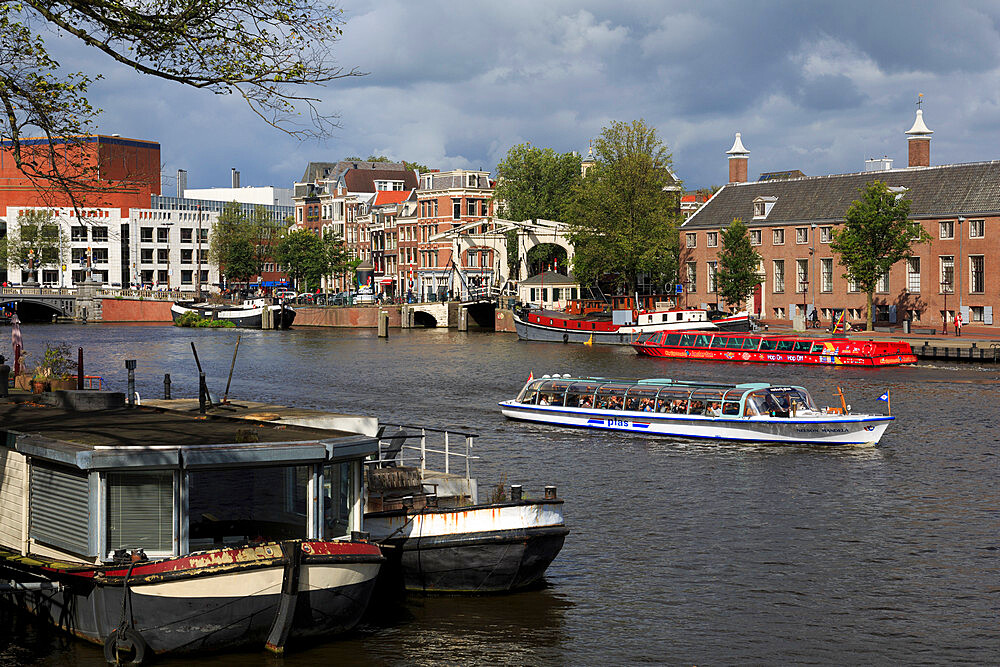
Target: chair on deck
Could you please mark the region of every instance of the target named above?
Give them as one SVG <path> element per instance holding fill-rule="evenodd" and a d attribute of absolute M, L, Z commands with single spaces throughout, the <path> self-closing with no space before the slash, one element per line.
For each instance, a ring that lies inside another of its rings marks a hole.
<path fill-rule="evenodd" d="M 407 437 L 406 431 L 402 429 L 397 429 L 389 434 L 385 435 L 383 426 L 378 435 L 379 439 L 380 447 L 379 467 L 397 467 L 399 464 L 398 459 Z M 388 443 L 383 447 L 383 442 Z"/>

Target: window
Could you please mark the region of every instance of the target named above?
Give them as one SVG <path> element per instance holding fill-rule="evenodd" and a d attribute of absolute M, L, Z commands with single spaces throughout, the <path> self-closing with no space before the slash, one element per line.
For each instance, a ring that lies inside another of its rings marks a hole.
<path fill-rule="evenodd" d="M 750 230 L 749 234 L 750 240 L 750 244 L 756 246 L 761 245 L 762 241 L 762 234 L 761 230 Z"/>
<path fill-rule="evenodd" d="M 971 293 L 984 293 L 984 256 L 981 255 L 969 256 L 969 272 L 970 279 L 969 284 Z"/>
<path fill-rule="evenodd" d="M 773 291 L 776 293 L 781 293 L 786 289 L 784 285 L 785 281 L 784 260 L 773 260 Z"/>
<path fill-rule="evenodd" d="M 483 216 L 487 216 L 488 214 L 488 201 L 486 200 L 481 200 L 480 205 L 481 203 L 481 209 L 480 207 L 481 212 L 480 215 Z"/>
<path fill-rule="evenodd" d="M 151 270 L 141 270 L 141 282 L 144 284 L 152 284 L 153 280 L 153 276 L 154 272 Z"/>
<path fill-rule="evenodd" d="M 438 201 L 434 199 L 433 204 L 433 217 L 438 217 L 439 213 L 438 205 Z"/>
<path fill-rule="evenodd" d="M 765 213 L 765 209 L 764 202 L 758 201 L 753 203 L 753 216 L 756 218 L 760 218 L 764 217 Z"/>
<path fill-rule="evenodd" d="M 173 472 L 108 472 L 107 477 L 107 542 L 108 554 L 120 548 L 142 548 L 150 553 L 169 554 L 173 552 L 173 528 L 174 524 L 173 507 Z"/>
<path fill-rule="evenodd" d="M 200 279 L 201 283 L 208 283 L 209 279 L 209 272 L 206 268 L 201 271 Z"/>
<path fill-rule="evenodd" d="M 771 196 L 764 196 L 754 199 L 753 204 L 753 217 L 756 219 L 766 218 L 769 214 L 778 198 Z"/>
<path fill-rule="evenodd" d="M 969 238 L 984 238 L 984 220 L 969 220 Z"/>
<path fill-rule="evenodd" d="M 707 281 L 708 279 L 707 290 L 710 293 L 715 293 L 717 290 L 717 279 L 716 275 L 717 271 L 717 261 L 711 261 L 707 263 Z"/>
<path fill-rule="evenodd" d="M 157 270 L 157 280 L 159 284 L 164 285 L 169 284 L 169 270 Z"/>
<path fill-rule="evenodd" d="M 181 270 L 181 285 L 193 285 L 193 270 Z"/>
<path fill-rule="evenodd" d="M 809 261 L 806 259 L 798 259 L 796 262 L 796 280 L 797 278 L 796 292 L 800 293 L 804 293 L 808 291 L 809 279 Z"/>
<path fill-rule="evenodd" d="M 833 260 L 830 258 L 824 258 L 820 260 L 821 266 L 821 291 L 825 293 L 829 293 L 833 291 Z"/>
<path fill-rule="evenodd" d="M 461 199 L 453 199 L 453 214 L 452 216 L 453 220 L 457 220 L 461 219 Z"/>
<path fill-rule="evenodd" d="M 71 241 L 76 242 L 86 242 L 88 237 L 87 232 L 87 226 L 72 226 L 71 229 Z"/>
<path fill-rule="evenodd" d="M 697 233 L 686 233 L 686 248 L 695 248 L 697 244 Z"/>
<path fill-rule="evenodd" d="M 180 260 L 181 264 L 193 264 L 193 249 L 181 249 L 180 254 Z"/>
<path fill-rule="evenodd" d="M 940 268 L 940 293 L 952 293 L 954 290 L 954 256 L 939 256 Z"/>
<path fill-rule="evenodd" d="M 180 231 L 180 243 L 193 243 L 193 228 L 181 228 Z"/>
<path fill-rule="evenodd" d="M 147 242 L 151 243 L 153 240 L 153 227 L 142 227 L 140 230 L 140 242 Z"/>
<path fill-rule="evenodd" d="M 477 204 L 477 200 L 467 199 L 467 216 L 476 216 L 478 208 Z"/>
<path fill-rule="evenodd" d="M 707 232 L 707 247 L 718 247 L 718 232 Z"/>
<path fill-rule="evenodd" d="M 140 262 L 146 264 L 153 263 L 153 249 L 149 248 L 150 249 L 140 249 Z"/>
<path fill-rule="evenodd" d="M 169 243 L 169 228 L 157 228 L 157 243 Z"/>
<path fill-rule="evenodd" d="M 107 264 L 109 260 L 109 253 L 108 248 L 92 248 L 92 260 L 93 264 Z"/>
<path fill-rule="evenodd" d="M 848 292 L 855 293 L 860 292 L 859 286 L 856 279 L 852 277 L 848 277 Z"/>
<path fill-rule="evenodd" d="M 784 229 L 774 229 L 773 232 L 773 245 L 784 245 Z"/>
<path fill-rule="evenodd" d="M 108 242 L 108 228 L 105 226 L 96 226 L 91 228 L 91 235 L 92 241 L 97 242 Z"/>
<path fill-rule="evenodd" d="M 157 250 L 157 263 L 169 263 L 169 249 L 162 248 Z"/>
<path fill-rule="evenodd" d="M 796 229 L 796 244 L 807 244 L 809 241 L 809 229 L 806 227 L 800 227 Z"/>
<path fill-rule="evenodd" d="M 876 285 L 876 292 L 881 293 L 889 293 L 889 272 L 887 271 L 878 278 Z"/>
<path fill-rule="evenodd" d="M 939 239 L 950 239 L 954 238 L 954 221 L 943 221 L 939 223 Z"/>
<path fill-rule="evenodd" d="M 688 291 L 697 291 L 697 277 L 696 262 L 687 262 L 686 265 L 687 287 Z"/>
<path fill-rule="evenodd" d="M 976 322 L 984 322 L 985 308 L 982 306 L 970 306 L 970 317 L 971 321 Z"/>
<path fill-rule="evenodd" d="M 920 257 L 911 257 L 907 259 L 906 267 L 907 271 L 907 291 L 910 293 L 919 293 L 921 285 L 920 266 Z"/>
<path fill-rule="evenodd" d="M 832 227 L 829 226 L 819 227 L 820 237 L 820 243 L 830 243 L 832 240 Z"/>

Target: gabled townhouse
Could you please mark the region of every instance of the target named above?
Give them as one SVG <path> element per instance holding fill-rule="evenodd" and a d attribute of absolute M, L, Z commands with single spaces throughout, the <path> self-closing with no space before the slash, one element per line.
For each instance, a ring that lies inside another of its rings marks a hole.
<path fill-rule="evenodd" d="M 866 319 L 866 296 L 844 276 L 845 270 L 830 247 L 835 229 L 845 221 L 845 212 L 866 184 L 877 179 L 912 201 L 910 219 L 919 222 L 932 238 L 931 243 L 914 245 L 912 257 L 896 264 L 880 281 L 875 296 L 873 320 L 891 325 L 908 319 L 913 326 L 946 329 L 958 310 L 967 324 L 994 326 L 993 311 L 1000 301 L 1000 161 L 932 166 L 930 162 L 931 133 L 918 109 L 912 127 L 907 131 L 908 167 L 894 169 L 890 158 L 869 159 L 863 172 L 812 177 L 776 178 L 753 182 L 748 181 L 749 154 L 739 134 L 728 152 L 730 181 L 680 227 L 681 275 L 690 305 L 713 307 L 720 305 L 715 277 L 722 230 L 738 217 L 748 225 L 751 242 L 762 257 L 760 269 L 763 280 L 747 306 L 767 320 L 790 321 L 797 315 L 810 318 L 815 308 L 822 320 L 828 321 L 846 309 L 847 319 L 858 324 Z"/>

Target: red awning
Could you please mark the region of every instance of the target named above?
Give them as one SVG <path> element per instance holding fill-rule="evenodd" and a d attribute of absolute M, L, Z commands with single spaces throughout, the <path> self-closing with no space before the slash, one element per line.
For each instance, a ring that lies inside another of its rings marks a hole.
<path fill-rule="evenodd" d="M 392 284 L 396 281 L 395 280 L 391 278 L 383 278 L 379 279 L 379 284 L 386 285 Z"/>

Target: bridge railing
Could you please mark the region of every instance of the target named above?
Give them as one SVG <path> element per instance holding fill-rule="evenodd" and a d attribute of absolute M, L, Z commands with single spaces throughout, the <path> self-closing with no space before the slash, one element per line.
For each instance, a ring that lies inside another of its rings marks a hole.
<path fill-rule="evenodd" d="M 58 296 L 75 296 L 77 292 L 76 288 L 31 287 L 24 287 L 20 286 L 14 287 L 9 286 L 7 287 L 0 287 L 0 294 L 5 295 Z"/>
<path fill-rule="evenodd" d="M 193 297 L 193 293 L 188 293 L 172 290 L 168 291 L 164 290 L 128 289 L 98 289 L 98 295 L 101 296 L 142 299 L 147 300 L 164 300 L 175 301 L 181 299 L 189 299 Z"/>

